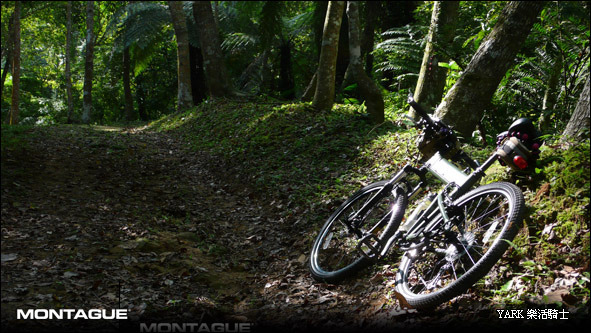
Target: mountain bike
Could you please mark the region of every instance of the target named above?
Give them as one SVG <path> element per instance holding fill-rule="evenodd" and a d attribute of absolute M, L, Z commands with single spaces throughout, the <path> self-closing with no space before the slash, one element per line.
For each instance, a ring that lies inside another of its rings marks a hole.
<path fill-rule="evenodd" d="M 496 182 L 474 188 L 485 175 L 485 171 L 497 161 L 523 173 L 533 170 L 542 143 L 532 122 L 524 117 L 513 122 L 507 131 L 497 135 L 497 147 L 488 159 L 480 164 L 463 151 L 453 130 L 441 121 L 428 115 L 424 108 L 410 96 L 408 102 L 422 118 L 414 124 L 422 131 L 418 149 L 427 159 L 419 168 L 408 164 L 390 179 L 367 185 L 348 198 L 328 219 L 320 231 L 312 247 L 309 263 L 312 276 L 319 281 L 336 283 L 385 258 L 391 248 L 395 248 L 402 253 L 396 276 L 396 290 L 413 308 L 430 308 L 458 296 L 487 274 L 508 248 L 522 223 L 525 205 L 524 197 L 519 187 L 507 182 Z M 440 183 L 438 190 L 431 190 L 432 183 Z M 415 208 L 406 217 L 407 207 Z"/>

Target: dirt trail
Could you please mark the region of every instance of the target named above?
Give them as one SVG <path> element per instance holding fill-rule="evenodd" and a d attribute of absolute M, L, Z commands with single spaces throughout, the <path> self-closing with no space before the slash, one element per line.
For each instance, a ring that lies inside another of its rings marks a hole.
<path fill-rule="evenodd" d="M 306 262 L 312 234 L 297 220 L 280 218 L 275 208 L 256 201 L 246 187 L 227 183 L 221 165 L 206 155 L 190 151 L 185 143 L 170 135 L 117 128 L 63 127 L 37 128 L 26 134 L 21 148 L 5 151 L 2 161 L 2 327 L 24 331 L 81 330 L 119 330 L 125 325 L 137 332 L 139 322 L 195 323 L 199 322 L 250 323 L 252 331 L 279 327 L 289 330 L 329 329 L 334 331 L 421 326 L 436 327 L 446 323 L 490 319 L 497 315 L 493 311 L 456 300 L 443 312 L 417 314 L 398 309 L 387 274 L 370 272 L 361 278 L 339 286 L 315 283 L 307 272 Z M 122 308 L 129 309 L 132 320 L 127 323 L 103 321 L 15 321 L 16 310 L 33 308 L 107 309 Z"/>
<path fill-rule="evenodd" d="M 205 156 L 192 152 L 175 138 L 166 135 L 113 128 L 50 127 L 36 129 L 27 134 L 23 149 L 8 151 L 2 162 L 2 322 L 13 324 L 17 308 L 126 308 L 142 320 L 178 322 L 192 322 L 203 319 L 265 323 L 270 326 L 287 322 L 299 312 L 285 312 L 285 308 L 306 304 L 329 309 L 340 299 L 332 291 L 313 284 L 305 269 L 305 249 L 309 240 L 291 232 L 287 221 L 279 220 L 248 197 L 248 192 L 230 193 L 228 184 L 209 172 L 219 166 Z M 325 321 L 317 314 L 304 325 L 314 325 Z M 65 330 L 72 324 L 57 322 L 47 326 L 57 325 Z M 18 324 L 24 330 L 33 327 L 30 323 Z M 300 316 L 293 322 L 303 324 Z"/>

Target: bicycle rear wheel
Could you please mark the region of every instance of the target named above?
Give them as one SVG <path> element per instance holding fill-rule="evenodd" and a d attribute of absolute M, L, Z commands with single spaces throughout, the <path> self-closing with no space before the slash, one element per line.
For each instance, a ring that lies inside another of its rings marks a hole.
<path fill-rule="evenodd" d="M 474 189 L 454 202 L 461 210 L 462 221 L 453 226 L 451 230 L 442 232 L 435 236 L 423 248 L 410 250 L 405 253 L 399 266 L 396 289 L 410 305 L 416 308 L 429 308 L 440 304 L 462 293 L 487 274 L 507 249 L 509 244 L 506 240 L 511 240 L 515 237 L 523 218 L 525 202 L 521 191 L 511 183 L 497 182 Z"/>
<path fill-rule="evenodd" d="M 391 193 L 386 193 L 365 215 L 354 222 L 349 220 L 386 185 L 388 181 L 381 181 L 369 185 L 356 192 L 347 200 L 332 214 L 324 225 L 316 239 L 311 252 L 309 264 L 311 273 L 316 280 L 333 283 L 338 282 L 350 276 L 371 264 L 371 260 L 358 253 L 357 246 L 361 238 L 369 233 L 373 234 L 379 241 L 387 241 L 397 229 L 403 216 L 406 205 L 406 195 L 395 196 Z M 354 228 L 350 227 L 355 224 Z"/>

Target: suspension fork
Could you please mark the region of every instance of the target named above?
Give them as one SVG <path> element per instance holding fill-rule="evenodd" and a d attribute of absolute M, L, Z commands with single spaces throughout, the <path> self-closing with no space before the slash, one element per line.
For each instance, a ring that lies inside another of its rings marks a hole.
<path fill-rule="evenodd" d="M 406 165 L 403 169 L 396 174 L 392 179 L 387 182 L 383 188 L 379 191 L 368 201 L 364 205 L 361 209 L 353 214 L 349 219 L 352 228 L 356 230 L 359 226 L 357 224 L 364 219 L 369 210 L 380 200 L 392 192 L 396 184 L 401 182 L 400 181 L 410 173 L 416 174 L 421 178 L 421 183 L 409 193 L 409 198 L 415 195 L 418 191 L 426 182 L 425 178 L 426 170 L 423 168 L 419 169 L 415 168 L 410 165 Z M 403 195 L 407 195 L 406 190 Z"/>
<path fill-rule="evenodd" d="M 374 230 L 380 227 L 386 222 L 388 226 L 385 228 L 389 228 L 393 221 L 400 211 L 401 209 L 403 213 L 406 208 L 406 200 L 407 194 L 403 188 L 397 186 L 392 190 L 396 192 L 395 196 L 402 196 L 403 204 L 401 205 L 396 205 L 372 228 L 368 231 L 361 234 L 364 236 L 359 239 L 356 249 L 362 256 L 374 262 L 385 255 L 393 243 L 395 237 L 393 235 L 387 239 L 381 239 L 373 233 Z"/>
<path fill-rule="evenodd" d="M 379 200 L 390 193 L 395 191 L 394 196 L 403 196 L 404 200 L 402 206 L 395 206 L 370 230 L 362 234 L 357 245 L 357 251 L 368 259 L 374 261 L 384 256 L 399 235 L 398 230 L 388 239 L 384 239 L 380 240 L 372 231 L 384 224 L 387 220 L 389 226 L 400 211 L 404 211 L 409 198 L 414 196 L 423 188 L 426 181 L 425 177 L 426 169 L 417 169 L 408 165 L 394 177 L 369 201 L 353 216 L 359 220 L 353 220 L 354 224 L 361 221 L 366 217 L 365 212 Z M 414 189 L 410 190 L 405 182 L 400 181 L 409 173 L 415 173 L 421 178 L 421 182 Z M 356 224 L 353 231 L 358 235 L 361 233 Z"/>

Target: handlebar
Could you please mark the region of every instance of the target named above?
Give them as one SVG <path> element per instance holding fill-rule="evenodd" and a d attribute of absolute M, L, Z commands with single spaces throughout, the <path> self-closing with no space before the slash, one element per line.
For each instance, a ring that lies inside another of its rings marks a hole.
<path fill-rule="evenodd" d="M 479 168 L 479 163 L 471 158 L 462 150 L 459 147 L 456 136 L 454 135 L 453 130 L 441 121 L 434 121 L 428 114 L 424 107 L 415 101 L 412 94 L 409 94 L 407 102 L 421 117 L 427 124 L 426 129 L 429 134 L 428 137 L 439 142 L 435 144 L 435 149 L 443 153 L 443 155 L 456 161 L 462 161 L 468 165 L 473 169 Z M 419 146 L 419 150 L 424 154 L 430 155 L 430 152 L 421 150 L 421 146 Z"/>
<path fill-rule="evenodd" d="M 419 144 L 419 149 L 424 156 L 430 156 L 436 151 L 440 152 L 446 158 L 467 163 L 474 170 L 479 167 L 479 163 L 471 158 L 460 148 L 452 129 L 441 121 L 430 117 L 424 107 L 415 101 L 412 94 L 409 94 L 407 102 L 425 122 L 417 122 L 417 126 L 422 126 L 425 131 L 426 143 Z M 523 170 L 529 165 L 533 165 L 540 154 L 539 148 L 543 143 L 539 138 L 539 134 L 531 120 L 525 118 L 521 118 L 512 123 L 508 131 L 502 133 L 497 136 L 497 148 L 503 147 L 506 139 L 513 137 L 517 139 L 513 145 L 520 146 L 520 150 L 510 149 L 511 152 L 516 151 L 525 162 L 521 162 L 518 167 Z M 510 158 L 499 158 L 502 165 L 510 165 L 513 169 L 516 162 L 512 160 L 516 155 L 512 152 Z"/>
<path fill-rule="evenodd" d="M 427 123 L 435 128 L 435 124 L 428 114 L 426 110 L 419 104 L 415 101 L 413 95 L 409 94 L 407 102 Z"/>

